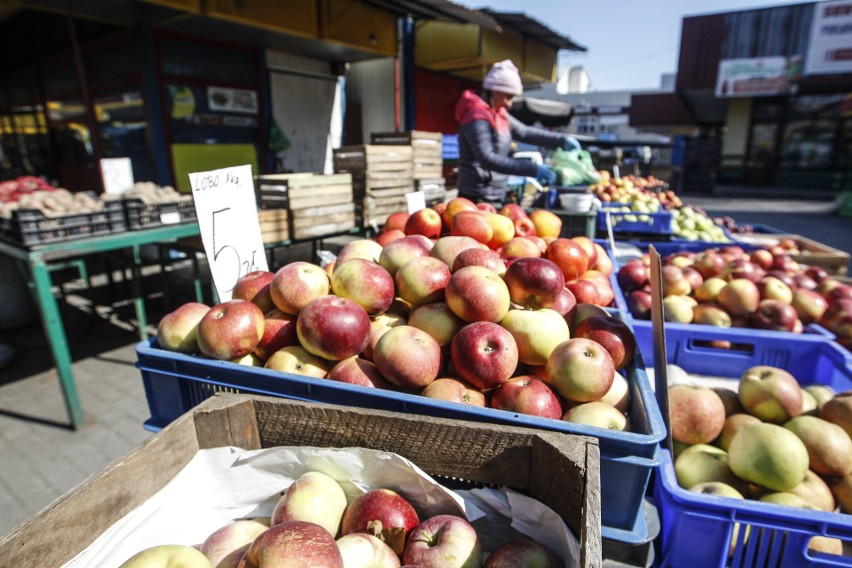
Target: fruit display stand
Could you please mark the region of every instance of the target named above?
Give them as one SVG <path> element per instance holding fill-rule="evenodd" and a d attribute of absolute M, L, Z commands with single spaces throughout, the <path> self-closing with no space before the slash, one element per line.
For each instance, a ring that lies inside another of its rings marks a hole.
<path fill-rule="evenodd" d="M 812 536 L 826 536 L 848 541 L 852 538 L 852 516 L 839 513 L 787 507 L 750 500 L 735 499 L 691 492 L 679 486 L 675 474 L 671 453 L 665 448 L 662 463 L 655 477 L 653 496 L 661 518 L 661 532 L 658 543 L 660 566 L 694 566 L 696 559 L 701 559 L 702 566 L 825 566 L 850 565 L 838 557 L 807 551 Z M 720 378 L 733 387 L 744 371 L 756 365 L 769 365 L 785 369 L 804 386 L 811 384 L 827 385 L 837 392 L 852 389 L 852 358 L 834 342 L 803 342 L 794 338 L 775 339 L 770 343 L 760 338 L 742 339 L 742 349 L 732 350 L 713 348 L 711 342 L 730 337 L 724 330 L 673 329 L 666 326 L 666 362 L 678 365 L 700 384 L 702 375 L 714 378 L 713 385 L 718 387 Z M 650 335 L 637 330 L 637 341 L 648 345 L 651 341 Z"/>
<path fill-rule="evenodd" d="M 660 443 L 666 435 L 663 419 L 644 368 L 634 364 L 626 368 L 631 397 L 627 415 L 631 431 L 607 430 L 590 426 L 494 409 L 460 404 L 392 390 L 367 388 L 356 385 L 202 358 L 163 350 L 152 339 L 137 344 L 137 366 L 141 373 L 151 413 L 146 428 L 156 431 L 216 392 L 241 392 L 398 412 L 464 420 L 481 423 L 523 427 L 596 437 L 601 449 L 601 479 L 602 533 L 604 537 L 627 543 L 641 543 L 647 540 L 648 530 L 641 510 L 652 470 L 659 464 Z"/>
<path fill-rule="evenodd" d="M 601 566 L 599 478 L 600 464 L 596 440 L 583 436 L 567 436 L 530 429 L 502 427 L 459 421 L 252 396 L 226 394 L 210 399 L 19 526 L 0 541 L 0 555 L 4 566 L 63 566 L 110 527 L 170 482 L 201 449 L 233 446 L 249 450 L 282 446 L 302 446 L 328 448 L 360 447 L 397 453 L 440 481 L 465 480 L 464 486 L 508 487 L 537 499 L 557 513 L 580 541 L 581 568 Z"/>

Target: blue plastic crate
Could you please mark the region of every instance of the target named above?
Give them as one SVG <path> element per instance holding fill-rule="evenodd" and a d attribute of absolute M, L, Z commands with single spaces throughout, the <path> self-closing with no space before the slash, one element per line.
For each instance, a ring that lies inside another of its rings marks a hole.
<path fill-rule="evenodd" d="M 743 328 L 724 328 L 699 324 L 681 324 L 665 322 L 666 348 L 669 361 L 685 368 L 706 365 L 707 370 L 723 376 L 734 376 L 751 366 L 766 365 L 807 369 L 813 356 L 825 344 L 831 343 L 835 336 L 821 326 L 814 324 L 806 326 L 803 333 L 795 333 Z M 652 322 L 634 319 L 633 326 L 638 348 L 648 369 L 654 366 Z M 711 342 L 728 341 L 736 348 L 726 349 L 711 346 Z M 697 374 L 703 371 L 694 370 Z"/>
<path fill-rule="evenodd" d="M 458 134 L 442 134 L 442 159 L 447 160 L 455 160 L 459 159 L 459 149 Z"/>
<path fill-rule="evenodd" d="M 852 557 L 842 561 L 837 557 L 807 552 L 808 541 L 815 535 L 829 536 L 852 541 L 852 516 L 841 514 L 791 508 L 748 500 L 739 500 L 693 493 L 678 486 L 670 452 L 663 449 L 663 461 L 655 476 L 653 496 L 661 519 L 661 531 L 658 543 L 663 567 L 694 567 L 700 558 L 700 566 L 717 567 L 774 566 L 783 567 L 852 565 Z M 753 338 L 751 351 L 726 351 L 708 347 L 702 342 L 717 339 L 719 335 L 676 329 L 667 331 L 667 359 L 690 373 L 721 377 L 737 378 L 752 365 L 772 365 L 787 369 L 802 385 L 815 384 L 828 385 L 838 392 L 852 389 L 852 357 L 835 342 Z M 734 530 L 739 534 L 733 558 L 727 556 Z M 744 538 L 746 526 L 750 526 L 749 538 Z M 775 560 L 765 563 L 767 557 Z"/>
<path fill-rule="evenodd" d="M 626 371 L 632 395 L 628 416 L 631 432 L 612 431 L 572 423 L 498 410 L 445 402 L 413 394 L 364 387 L 186 355 L 158 349 L 155 338 L 136 344 L 137 366 L 141 372 L 151 417 L 145 424 L 147 429 L 157 431 L 217 391 L 250 393 L 308 401 L 344 405 L 541 429 L 595 437 L 600 441 L 601 469 L 602 535 L 628 544 L 646 542 L 648 529 L 642 513 L 642 503 L 648 488 L 651 473 L 660 463 L 661 442 L 666 436 L 665 425 L 644 367 L 633 364 Z"/>
<path fill-rule="evenodd" d="M 613 233 L 640 233 L 664 235 L 672 235 L 673 213 L 666 211 L 661 211 L 656 213 L 624 212 L 618 212 L 610 210 L 609 214 Z M 607 224 L 607 209 L 629 206 L 627 204 L 615 203 L 604 204 L 598 211 L 597 226 L 599 231 L 606 232 Z"/>

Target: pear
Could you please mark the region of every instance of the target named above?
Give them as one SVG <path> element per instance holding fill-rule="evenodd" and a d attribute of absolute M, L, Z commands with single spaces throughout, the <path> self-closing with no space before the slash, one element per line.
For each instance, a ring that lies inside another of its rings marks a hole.
<path fill-rule="evenodd" d="M 730 468 L 737 477 L 779 492 L 787 491 L 802 482 L 805 478 L 809 463 L 808 451 L 803 442 L 793 432 L 775 424 L 761 423 L 743 429 L 734 436 L 730 444 L 728 453 Z"/>
<path fill-rule="evenodd" d="M 852 440 L 840 426 L 814 416 L 799 416 L 787 422 L 784 427 L 791 431 L 801 439 L 808 451 L 810 468 L 817 473 L 831 477 L 842 477 L 852 472 Z"/>

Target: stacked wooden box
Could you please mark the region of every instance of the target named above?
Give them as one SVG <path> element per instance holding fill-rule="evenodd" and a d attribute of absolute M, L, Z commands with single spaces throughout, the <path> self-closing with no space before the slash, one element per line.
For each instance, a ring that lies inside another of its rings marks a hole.
<path fill-rule="evenodd" d="M 334 168 L 336 172 L 344 172 L 351 174 L 353 193 L 356 203 L 362 206 L 361 224 L 366 227 L 383 224 L 390 213 L 407 210 L 405 195 L 414 191 L 411 147 L 392 145 L 359 145 L 342 147 L 334 151 Z"/>
<path fill-rule="evenodd" d="M 376 133 L 372 134 L 371 140 L 373 144 L 410 146 L 412 150 L 412 167 L 414 180 L 430 180 L 443 179 L 442 133 L 419 131 L 415 130 L 406 132 Z"/>
<path fill-rule="evenodd" d="M 345 232 L 355 227 L 355 202 L 353 198 L 353 177 L 347 173 L 341 173 L 326 175 L 308 173 L 272 174 L 257 177 L 258 200 L 261 207 L 261 228 L 265 242 L 281 242 L 282 228 L 286 223 L 288 229 L 288 237 L 295 240 L 312 238 Z M 262 213 L 264 211 L 276 211 L 276 213 Z M 267 237 L 274 240 L 266 241 Z"/>

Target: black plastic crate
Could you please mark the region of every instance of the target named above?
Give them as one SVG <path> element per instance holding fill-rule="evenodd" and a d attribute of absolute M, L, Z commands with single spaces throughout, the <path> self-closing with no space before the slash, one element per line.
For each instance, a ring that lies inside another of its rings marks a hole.
<path fill-rule="evenodd" d="M 8 240 L 29 246 L 120 232 L 127 230 L 124 207 L 120 201 L 105 201 L 101 211 L 50 217 L 44 215 L 39 209 L 21 209 L 14 211 L 4 236 Z"/>
<path fill-rule="evenodd" d="M 148 204 L 139 199 L 127 199 L 123 201 L 126 215 L 128 228 L 134 230 L 157 227 L 173 224 L 181 224 L 195 221 L 197 217 L 192 197 L 188 196 L 180 201 Z"/>

